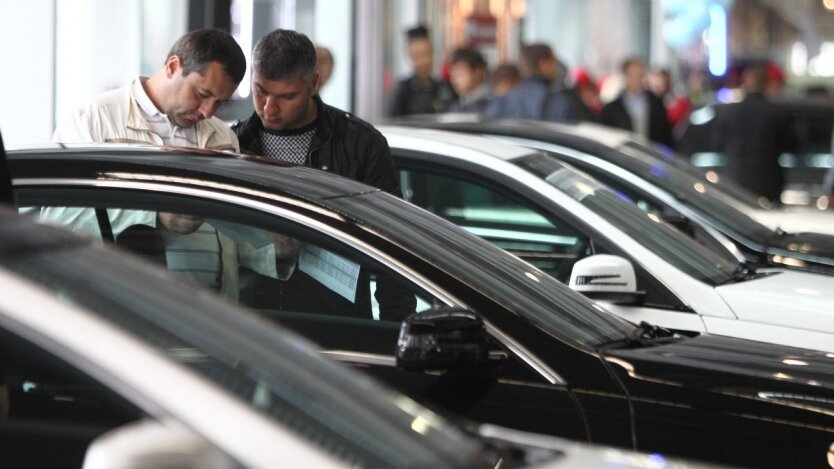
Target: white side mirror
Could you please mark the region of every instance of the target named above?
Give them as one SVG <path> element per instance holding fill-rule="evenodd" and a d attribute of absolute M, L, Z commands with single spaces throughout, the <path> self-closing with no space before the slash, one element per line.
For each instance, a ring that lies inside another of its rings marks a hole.
<path fill-rule="evenodd" d="M 608 301 L 619 304 L 634 304 L 642 302 L 645 296 L 645 292 L 638 291 L 635 272 L 631 263 L 622 257 L 604 254 L 598 254 L 579 260 L 574 264 L 569 282 L 571 288 L 593 299 Z"/>
<path fill-rule="evenodd" d="M 137 469 L 154 467 L 158 468 L 197 469 L 230 469 L 237 466 L 232 460 L 204 439 L 179 425 L 165 423 L 154 420 L 144 420 L 120 427 L 108 432 L 96 439 L 86 452 L 83 469 Z"/>

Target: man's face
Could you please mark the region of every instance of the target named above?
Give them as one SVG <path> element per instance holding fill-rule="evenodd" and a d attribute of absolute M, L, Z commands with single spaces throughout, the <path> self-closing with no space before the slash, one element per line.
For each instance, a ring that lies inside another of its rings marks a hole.
<path fill-rule="evenodd" d="M 431 75 L 433 63 L 433 53 L 430 41 L 426 39 L 416 39 L 408 42 L 408 54 L 416 75 L 422 77 L 427 77 Z"/>
<path fill-rule="evenodd" d="M 450 80 L 455 92 L 459 95 L 464 95 L 470 92 L 479 86 L 483 82 L 485 73 L 483 69 L 479 68 L 473 69 L 463 60 L 452 63 L 450 71 Z"/>
<path fill-rule="evenodd" d="M 255 70 L 253 76 L 253 100 L 256 113 L 260 118 L 265 128 L 276 130 L 293 129 L 302 127 L 311 123 L 316 117 L 316 109 L 313 97 L 317 93 L 319 84 L 319 73 L 314 74 L 312 80 L 306 81 L 301 77 L 285 80 L 269 80 Z"/>
<path fill-rule="evenodd" d="M 625 86 L 626 90 L 632 93 L 635 93 L 643 90 L 646 75 L 645 68 L 641 63 L 631 63 L 624 71 Z"/>
<path fill-rule="evenodd" d="M 203 218 L 190 215 L 165 212 L 159 212 L 157 216 L 158 224 L 160 227 L 169 232 L 184 235 L 191 234 L 197 231 L 204 222 Z"/>
<path fill-rule="evenodd" d="M 160 100 L 161 111 L 166 114 L 171 122 L 178 127 L 187 128 L 192 127 L 201 120 L 212 117 L 221 105 L 229 100 L 238 86 L 226 73 L 219 62 L 211 62 L 206 65 L 202 73 L 194 71 L 183 77 L 181 64 L 178 57 L 172 56 L 166 63 L 166 73 L 169 80 L 168 85 Z"/>

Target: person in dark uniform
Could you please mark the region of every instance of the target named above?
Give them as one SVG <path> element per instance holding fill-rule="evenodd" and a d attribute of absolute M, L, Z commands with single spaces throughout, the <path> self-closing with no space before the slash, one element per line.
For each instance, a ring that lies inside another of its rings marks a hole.
<path fill-rule="evenodd" d="M 725 154 L 727 162 L 723 173 L 745 188 L 768 199 L 772 202 L 779 203 L 784 181 L 784 175 L 778 161 L 779 155 L 795 145 L 795 138 L 785 120 L 774 106 L 769 102 L 764 93 L 768 82 L 768 75 L 765 66 L 755 65 L 746 68 L 742 73 L 742 87 L 746 94 L 741 102 L 731 104 L 717 113 L 713 141 L 716 148 Z"/>
<path fill-rule="evenodd" d="M 389 114 L 393 117 L 406 115 L 444 112 L 455 102 L 456 96 L 450 85 L 444 81 L 432 78 L 433 62 L 433 49 L 429 37 L 429 32 L 425 26 L 418 26 L 407 31 L 408 49 L 408 55 L 413 67 L 414 74 L 398 83 L 394 92 L 393 99 Z"/>

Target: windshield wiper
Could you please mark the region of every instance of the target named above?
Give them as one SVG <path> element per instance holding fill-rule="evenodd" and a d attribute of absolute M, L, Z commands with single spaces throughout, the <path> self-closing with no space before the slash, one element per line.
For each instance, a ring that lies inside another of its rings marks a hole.
<path fill-rule="evenodd" d="M 618 348 L 641 347 L 653 345 L 666 342 L 673 339 L 676 340 L 682 338 L 680 335 L 668 329 L 655 325 L 649 323 L 645 321 L 641 321 L 631 334 L 627 337 L 606 343 L 601 347 L 606 348 Z"/>

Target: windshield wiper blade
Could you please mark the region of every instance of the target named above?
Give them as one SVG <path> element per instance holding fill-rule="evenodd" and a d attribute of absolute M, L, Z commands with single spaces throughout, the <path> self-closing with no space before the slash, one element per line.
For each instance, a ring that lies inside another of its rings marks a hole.
<path fill-rule="evenodd" d="M 648 339 L 652 340 L 657 339 L 671 338 L 676 337 L 676 334 L 670 330 L 644 321 L 641 321 L 640 323 L 633 333 L 633 336 L 638 339 Z"/>

